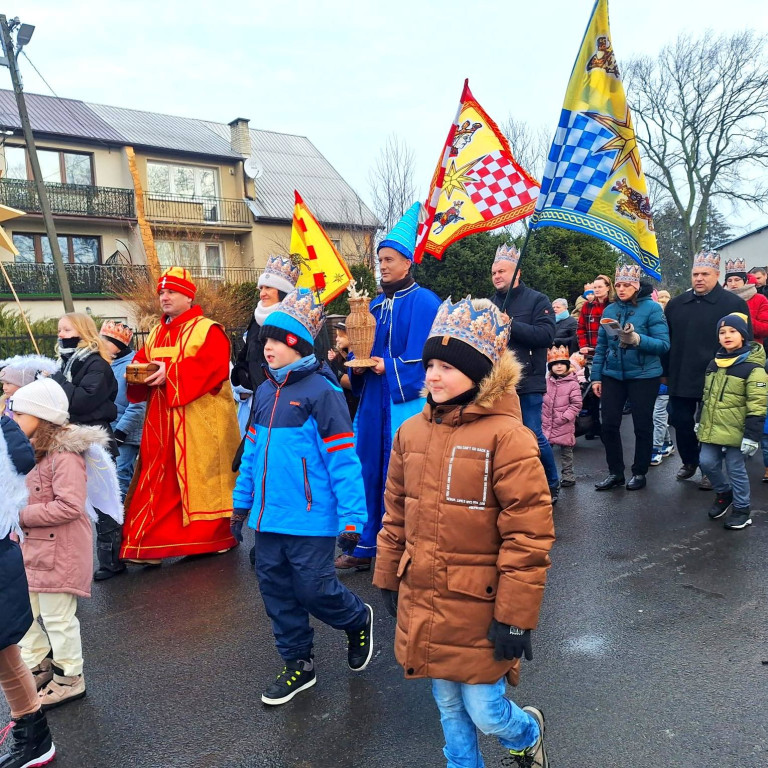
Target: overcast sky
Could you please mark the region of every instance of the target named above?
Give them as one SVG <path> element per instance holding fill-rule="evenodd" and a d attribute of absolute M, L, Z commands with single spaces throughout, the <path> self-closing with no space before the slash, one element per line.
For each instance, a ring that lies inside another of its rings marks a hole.
<path fill-rule="evenodd" d="M 10 0 L 3 11 L 37 27 L 26 51 L 58 96 L 225 122 L 237 117 L 249 117 L 252 127 L 307 135 L 367 202 L 369 198 L 368 173 L 389 133 L 399 133 L 415 151 L 419 192 L 424 195 L 454 113 L 465 76 L 476 98 L 499 124 L 511 116 L 554 131 L 569 76 L 594 0 L 552 0 L 529 3 L 518 0 L 337 0 L 267 0 L 211 3 L 198 0 L 80 0 L 76 3 L 48 0 Z M 727 32 L 749 27 L 768 34 L 767 1 L 763 0 L 611 0 L 610 9 L 613 44 L 619 60 L 641 53 L 653 53 L 685 31 L 697 36 L 708 29 Z M 768 222 L 768 214 L 741 210 L 733 220 L 740 232 Z M 27 91 L 51 93 L 22 56 L 20 61 Z M 11 87 L 7 70 L 0 70 L 0 86 Z"/>

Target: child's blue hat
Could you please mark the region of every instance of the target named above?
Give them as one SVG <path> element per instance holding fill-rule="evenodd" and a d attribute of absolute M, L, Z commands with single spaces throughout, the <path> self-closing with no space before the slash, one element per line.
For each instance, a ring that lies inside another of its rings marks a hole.
<path fill-rule="evenodd" d="M 419 224 L 419 218 L 422 207 L 421 203 L 415 202 L 403 215 L 400 220 L 386 237 L 377 247 L 377 253 L 384 247 L 392 248 L 409 260 L 413 262 Z"/>
<path fill-rule="evenodd" d="M 742 335 L 745 342 L 752 341 L 752 335 L 749 329 L 747 314 L 739 313 L 732 313 L 719 320 L 717 325 L 718 333 L 721 328 L 725 326 L 733 328 Z"/>

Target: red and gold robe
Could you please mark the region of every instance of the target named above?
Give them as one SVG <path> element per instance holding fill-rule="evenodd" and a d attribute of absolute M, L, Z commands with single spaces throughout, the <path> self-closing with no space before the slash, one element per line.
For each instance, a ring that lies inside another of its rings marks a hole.
<path fill-rule="evenodd" d="M 231 466 L 240 438 L 229 378 L 230 345 L 222 326 L 202 316 L 201 307 L 194 307 L 167 323 L 163 321 L 152 330 L 145 346 L 136 355 L 134 363 L 165 362 L 167 376 L 165 384 L 160 386 L 128 385 L 128 399 L 132 402 L 148 401 L 134 490 L 127 503 L 121 557 L 128 559 L 152 559 L 214 552 L 235 546 L 236 542 L 230 532 L 229 519 L 232 513 L 232 493 L 236 478 Z"/>

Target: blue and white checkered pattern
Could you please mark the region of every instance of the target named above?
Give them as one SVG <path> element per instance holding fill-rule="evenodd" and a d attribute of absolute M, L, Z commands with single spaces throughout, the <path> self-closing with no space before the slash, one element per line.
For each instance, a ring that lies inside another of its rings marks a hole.
<path fill-rule="evenodd" d="M 549 155 L 537 204 L 536 211 L 554 207 L 586 213 L 602 190 L 610 174 L 618 150 L 598 152 L 601 147 L 616 136 L 611 132 L 581 112 L 562 110 L 559 125 Z"/>

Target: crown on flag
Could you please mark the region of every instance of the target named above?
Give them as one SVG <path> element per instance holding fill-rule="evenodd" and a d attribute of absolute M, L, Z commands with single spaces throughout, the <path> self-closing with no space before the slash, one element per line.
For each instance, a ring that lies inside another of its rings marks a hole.
<path fill-rule="evenodd" d="M 314 292 L 306 288 L 300 288 L 292 290 L 279 305 L 278 312 L 286 314 L 300 323 L 309 333 L 314 341 L 320 331 L 325 320 L 325 314 L 323 305 L 317 301 Z"/>
<path fill-rule="evenodd" d="M 503 244 L 497 248 L 496 254 L 494 259 L 494 263 L 501 261 L 508 261 L 516 266 L 520 258 L 520 254 L 514 245 L 509 245 Z"/>
<path fill-rule="evenodd" d="M 270 255 L 263 271 L 258 280 L 258 287 L 271 287 L 286 293 L 292 292 L 300 276 L 300 266 L 293 261 L 291 257 L 286 257 L 279 255 Z"/>
<path fill-rule="evenodd" d="M 614 283 L 639 283 L 643 274 L 640 266 L 636 264 L 624 264 L 617 267 L 615 274 L 615 278 Z"/>
<path fill-rule="evenodd" d="M 747 274 L 747 269 L 746 262 L 744 259 L 736 258 L 738 259 L 726 260 L 725 265 L 725 270 L 726 276 L 733 274 Z"/>
<path fill-rule="evenodd" d="M 553 346 L 547 350 L 547 364 L 558 362 L 566 362 L 570 363 L 570 357 L 568 347 L 561 345 L 559 346 Z"/>
<path fill-rule="evenodd" d="M 101 336 L 109 337 L 111 339 L 115 339 L 127 346 L 129 346 L 133 337 L 133 330 L 122 322 L 117 322 L 113 320 L 105 320 L 99 332 Z"/>
<path fill-rule="evenodd" d="M 457 339 L 471 346 L 496 364 L 506 349 L 510 331 L 509 324 L 502 321 L 500 312 L 493 306 L 483 309 L 476 309 L 473 305 L 470 296 L 454 304 L 449 298 L 440 305 L 429 334 L 428 338 L 446 336 Z"/>
<path fill-rule="evenodd" d="M 715 251 L 710 251 L 704 250 L 699 252 L 694 256 L 693 263 L 693 268 L 710 268 L 720 272 L 720 255 Z"/>

